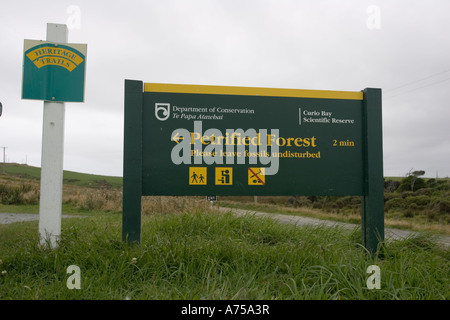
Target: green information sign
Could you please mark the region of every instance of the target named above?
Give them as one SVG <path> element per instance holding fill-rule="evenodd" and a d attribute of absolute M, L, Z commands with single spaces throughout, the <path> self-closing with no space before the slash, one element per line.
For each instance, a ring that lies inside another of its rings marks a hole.
<path fill-rule="evenodd" d="M 363 195 L 362 100 L 333 100 L 318 98 L 276 97 L 215 94 L 185 94 L 145 91 L 143 110 L 143 195 L 150 195 L 359 195 Z M 153 90 L 150 84 L 147 90 Z"/>
<path fill-rule="evenodd" d="M 61 102 L 84 102 L 85 73 L 87 44 L 59 44 L 45 41 L 29 40 L 25 40 L 24 44 L 22 98 Z"/>
<path fill-rule="evenodd" d="M 124 190 L 124 236 L 129 240 L 140 241 L 140 233 L 135 226 L 140 225 L 140 196 L 145 195 L 347 195 L 363 196 L 363 223 L 370 222 L 362 232 L 370 234 L 368 240 L 373 250 L 384 233 L 382 151 L 381 128 L 381 89 L 367 89 L 362 92 L 354 92 L 203 86 L 157 84 L 126 80 L 125 85 Z M 375 229 L 367 212 L 377 212 Z"/>

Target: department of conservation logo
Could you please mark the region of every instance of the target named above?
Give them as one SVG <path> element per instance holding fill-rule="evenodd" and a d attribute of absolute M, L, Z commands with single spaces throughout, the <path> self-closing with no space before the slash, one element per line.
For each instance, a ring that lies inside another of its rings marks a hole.
<path fill-rule="evenodd" d="M 158 120 L 163 121 L 167 120 L 169 118 L 170 114 L 170 104 L 168 103 L 155 103 L 155 115 Z"/>

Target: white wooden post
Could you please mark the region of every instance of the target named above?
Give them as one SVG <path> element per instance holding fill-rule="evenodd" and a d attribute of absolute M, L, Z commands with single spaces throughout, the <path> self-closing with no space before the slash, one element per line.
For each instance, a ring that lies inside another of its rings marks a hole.
<path fill-rule="evenodd" d="M 45 247 L 56 248 L 61 234 L 62 196 L 63 172 L 64 134 L 65 110 L 65 103 L 45 101 L 43 108 L 43 126 L 42 143 L 41 166 L 40 195 L 39 222 L 39 226 L 40 246 Z M 62 24 L 55 24 L 47 23 L 47 41 L 58 43 L 67 43 L 68 33 L 67 26 Z"/>

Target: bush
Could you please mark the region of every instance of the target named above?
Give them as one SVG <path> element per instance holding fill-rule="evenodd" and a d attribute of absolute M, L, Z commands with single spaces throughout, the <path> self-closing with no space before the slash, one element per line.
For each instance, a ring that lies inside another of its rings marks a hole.
<path fill-rule="evenodd" d="M 416 191 L 426 186 L 425 181 L 424 179 L 413 176 L 409 176 L 407 177 L 402 179 L 401 183 L 397 189 L 397 191 L 401 192 L 406 191 Z"/>
<path fill-rule="evenodd" d="M 446 191 L 450 190 L 450 180 L 448 179 L 430 179 L 426 182 L 426 186 L 433 189 L 441 191 Z"/>
<path fill-rule="evenodd" d="M 414 196 L 414 192 L 410 191 L 405 191 L 401 193 L 401 197 L 404 199 L 406 199 L 406 198 Z"/>
<path fill-rule="evenodd" d="M 421 196 L 416 196 L 408 197 L 407 199 L 407 203 L 411 205 L 422 206 L 426 206 L 431 202 L 431 198 L 429 196 L 423 195 L 419 195 Z"/>
<path fill-rule="evenodd" d="M 116 211 L 120 211 L 122 207 L 122 197 L 121 192 L 113 190 L 108 190 L 104 189 L 98 190 L 93 189 L 88 192 L 82 192 L 84 193 L 77 192 L 76 196 L 69 197 L 65 202 L 70 202 L 75 204 L 79 209 L 92 211 L 93 210 Z"/>
<path fill-rule="evenodd" d="M 384 182 L 384 187 L 385 191 L 389 192 L 393 192 L 398 189 L 398 188 L 400 185 L 400 181 L 397 181 L 389 180 Z"/>
<path fill-rule="evenodd" d="M 435 189 L 427 187 L 420 189 L 414 192 L 416 196 L 417 195 L 424 195 L 429 196 L 433 195 L 433 194 L 435 191 Z"/>
<path fill-rule="evenodd" d="M 387 211 L 391 209 L 402 209 L 407 207 L 405 199 L 397 197 L 398 198 L 393 198 L 387 201 L 385 205 L 385 210 Z"/>
<path fill-rule="evenodd" d="M 442 213 L 446 213 L 446 214 L 450 213 L 450 201 L 445 199 L 441 199 L 439 203 L 439 212 Z"/>
<path fill-rule="evenodd" d="M 400 196 L 396 193 L 385 192 L 384 195 L 384 201 L 385 205 L 389 200 L 396 198 L 399 198 Z"/>
<path fill-rule="evenodd" d="M 413 210 L 409 209 L 407 209 L 407 210 L 403 212 L 403 216 L 406 218 L 410 218 L 414 217 L 414 213 Z"/>
<path fill-rule="evenodd" d="M 293 197 L 289 197 L 286 201 L 286 205 L 292 207 L 311 207 L 312 203 L 312 202 L 308 197 L 302 196 L 291 196 Z"/>
<path fill-rule="evenodd" d="M 0 203 L 7 205 L 35 204 L 39 204 L 40 191 L 38 185 L 28 184 L 23 183 L 18 185 L 11 183 L 2 183 L 0 186 Z"/>

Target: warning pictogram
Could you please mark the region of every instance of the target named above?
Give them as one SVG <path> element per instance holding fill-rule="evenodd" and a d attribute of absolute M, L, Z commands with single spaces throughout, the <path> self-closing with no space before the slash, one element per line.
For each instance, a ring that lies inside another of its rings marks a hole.
<path fill-rule="evenodd" d="M 248 185 L 265 185 L 265 168 L 248 168 Z"/>
<path fill-rule="evenodd" d="M 218 185 L 232 185 L 233 183 L 232 172 L 233 174 L 233 168 L 229 167 L 216 167 L 215 170 L 215 184 Z"/>
<path fill-rule="evenodd" d="M 190 167 L 189 170 L 189 184 L 192 185 L 206 185 L 207 183 L 207 168 L 205 167 Z"/>

